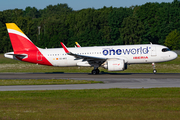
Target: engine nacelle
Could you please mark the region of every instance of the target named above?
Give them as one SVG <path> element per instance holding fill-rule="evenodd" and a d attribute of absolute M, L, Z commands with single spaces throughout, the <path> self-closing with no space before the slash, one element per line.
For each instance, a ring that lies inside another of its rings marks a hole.
<path fill-rule="evenodd" d="M 111 61 L 107 61 L 107 65 L 108 71 L 123 71 L 123 70 L 127 69 L 127 64 L 123 61 L 125 60 L 109 60 Z"/>

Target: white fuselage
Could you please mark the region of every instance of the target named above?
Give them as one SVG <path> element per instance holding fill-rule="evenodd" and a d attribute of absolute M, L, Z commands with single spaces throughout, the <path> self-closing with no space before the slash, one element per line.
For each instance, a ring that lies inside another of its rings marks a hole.
<path fill-rule="evenodd" d="M 112 59 L 123 59 L 128 64 L 150 63 L 163 62 L 172 60 L 177 57 L 177 54 L 175 52 L 171 51 L 166 51 L 168 48 L 164 46 L 160 45 L 150 44 L 144 44 L 142 45 L 127 45 L 109 46 L 89 47 L 72 48 L 68 48 L 68 50 L 75 54 L 87 56 L 102 58 Z M 39 49 L 40 51 L 47 60 L 54 66 L 79 66 L 78 63 L 82 62 L 83 59 L 78 59 L 73 56 L 67 55 L 63 49 L 64 48 L 57 48 L 53 49 Z M 41 58 L 37 58 L 40 60 L 41 60 Z M 164 52 L 163 50 L 164 48 L 165 50 Z"/>

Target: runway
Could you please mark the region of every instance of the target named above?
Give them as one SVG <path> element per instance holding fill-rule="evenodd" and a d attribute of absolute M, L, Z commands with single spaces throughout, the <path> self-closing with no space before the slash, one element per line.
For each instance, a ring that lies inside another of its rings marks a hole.
<path fill-rule="evenodd" d="M 172 87 L 180 87 L 180 74 L 178 73 L 156 73 L 158 74 L 145 73 L 139 74 L 141 73 L 102 73 L 98 75 L 92 75 L 88 73 L 0 73 L 0 79 L 64 79 L 85 80 L 91 80 L 102 81 L 105 83 L 99 84 L 83 84 L 63 85 L 32 85 L 12 86 L 0 86 L 0 91 L 11 91 L 32 90 L 65 90 L 70 89 L 68 90 L 88 89 L 100 89 L 121 88 L 151 88 Z"/>

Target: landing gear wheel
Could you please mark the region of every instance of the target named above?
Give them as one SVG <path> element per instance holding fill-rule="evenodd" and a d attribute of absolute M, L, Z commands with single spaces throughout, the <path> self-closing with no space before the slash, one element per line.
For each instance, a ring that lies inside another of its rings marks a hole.
<path fill-rule="evenodd" d="M 94 71 L 93 69 L 91 73 L 94 75 L 99 74 L 100 70 L 99 72 L 99 69 L 94 69 Z"/>
<path fill-rule="evenodd" d="M 101 73 L 100 72 L 100 70 L 98 69 L 96 69 L 97 74 Z"/>
<path fill-rule="evenodd" d="M 157 72 L 157 70 L 155 68 L 155 63 L 152 63 L 153 69 L 153 73 L 156 74 Z"/>
<path fill-rule="evenodd" d="M 97 72 L 96 70 L 92 70 L 91 74 L 92 73 L 94 76 L 95 74 L 96 76 Z"/>
<path fill-rule="evenodd" d="M 155 70 L 154 68 L 153 73 L 156 74 L 157 72 L 156 68 Z"/>

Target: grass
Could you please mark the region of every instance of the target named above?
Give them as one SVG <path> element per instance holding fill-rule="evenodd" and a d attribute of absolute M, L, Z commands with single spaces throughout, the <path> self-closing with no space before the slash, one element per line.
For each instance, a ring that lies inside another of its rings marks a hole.
<path fill-rule="evenodd" d="M 55 72 L 72 73 L 90 73 L 93 68 L 87 67 L 56 67 L 39 65 L 23 62 L 15 60 L 8 59 L 3 57 L 3 54 L 0 54 L 0 72 L 37 72 L 42 72 L 40 73 L 49 72 Z M 156 68 L 159 74 L 160 73 L 180 73 L 180 56 L 178 56 L 178 58 L 172 61 L 162 63 L 158 63 L 156 64 Z M 152 73 L 152 65 L 150 64 L 131 64 L 133 65 L 128 65 L 128 69 L 124 71 L 118 71 L 121 73 Z M 100 71 L 104 72 L 108 72 L 107 69 L 100 68 Z M 115 73 L 114 71 L 113 73 Z M 116 73 L 118 73 L 117 71 Z"/>
<path fill-rule="evenodd" d="M 24 80 L 20 79 L 22 80 L 0 80 L 0 86 L 16 85 L 55 85 L 59 84 L 57 85 L 62 84 L 89 84 L 100 83 L 104 83 L 100 81 L 95 81 L 79 80 L 73 80 L 67 79 L 69 80 L 63 79 L 30 79 Z"/>
<path fill-rule="evenodd" d="M 175 120 L 180 118 L 180 88 L 156 88 L 152 89 L 120 89 L 86 90 L 69 90 L 47 91 L 24 91 L 4 92 L 0 92 L 0 120 L 9 120 L 24 119 L 28 120 L 35 119 L 39 120 L 60 119 L 76 119 L 89 120 L 93 119 L 106 120 L 112 119 L 131 120 L 166 120 L 173 119 Z"/>

